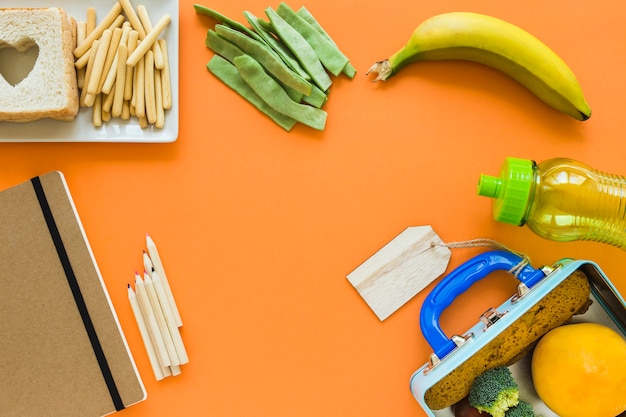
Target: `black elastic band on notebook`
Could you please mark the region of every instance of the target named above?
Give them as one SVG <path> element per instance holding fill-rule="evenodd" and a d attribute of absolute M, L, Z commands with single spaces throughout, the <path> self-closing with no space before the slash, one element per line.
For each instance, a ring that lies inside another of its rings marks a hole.
<path fill-rule="evenodd" d="M 32 183 L 49 230 L 70 287 L 93 349 L 113 402 L 117 411 L 119 411 L 125 408 L 113 377 L 103 350 L 97 335 L 75 275 L 70 263 L 68 256 L 63 243 L 39 177 L 31 178 Z"/>

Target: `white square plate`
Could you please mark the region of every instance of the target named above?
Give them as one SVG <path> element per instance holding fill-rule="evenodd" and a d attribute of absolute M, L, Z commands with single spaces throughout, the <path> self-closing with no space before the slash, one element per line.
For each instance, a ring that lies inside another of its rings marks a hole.
<path fill-rule="evenodd" d="M 135 0 L 131 0 L 133 6 L 144 4 L 154 25 L 164 14 L 169 14 L 172 20 L 161 35 L 167 42 L 171 76 L 172 94 L 172 108 L 166 111 L 164 128 L 160 129 L 150 126 L 142 130 L 136 118 L 126 121 L 119 119 L 112 119 L 99 128 L 92 126 L 92 108 L 82 108 L 73 123 L 50 120 L 42 120 L 26 123 L 0 122 L 0 142 L 113 142 L 162 143 L 176 141 L 178 136 L 179 102 L 178 80 L 179 58 L 179 7 L 178 0 L 141 0 L 141 4 Z M 97 23 L 101 21 L 114 4 L 112 0 L 87 2 L 83 0 L 15 0 L 2 5 L 2 7 L 61 7 L 77 21 L 85 21 L 87 8 L 92 6 L 96 11 Z"/>

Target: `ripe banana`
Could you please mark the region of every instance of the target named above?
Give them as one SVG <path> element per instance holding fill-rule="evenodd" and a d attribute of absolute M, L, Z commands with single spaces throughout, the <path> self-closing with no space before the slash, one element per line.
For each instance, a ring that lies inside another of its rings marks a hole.
<path fill-rule="evenodd" d="M 409 63 L 424 60 L 465 60 L 480 63 L 501 71 L 516 80 L 550 106 L 578 120 L 587 120 L 591 115 L 591 110 L 583 95 L 580 85 L 572 71 L 556 53 L 535 37 L 517 26 L 499 19 L 482 14 L 467 12 L 452 12 L 434 16 L 426 20 L 416 28 L 409 40 L 401 49 L 387 59 L 376 63 L 367 71 L 378 74 L 374 81 L 385 80 L 397 73 Z"/>

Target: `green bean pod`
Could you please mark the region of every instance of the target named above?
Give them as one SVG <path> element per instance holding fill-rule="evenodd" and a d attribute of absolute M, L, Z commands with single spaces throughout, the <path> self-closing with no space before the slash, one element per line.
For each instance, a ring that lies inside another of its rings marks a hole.
<path fill-rule="evenodd" d="M 309 74 L 314 82 L 325 92 L 332 85 L 332 81 L 324 68 L 317 55 L 306 39 L 291 26 L 269 6 L 265 11 L 278 35 L 282 41 L 297 58 L 302 66 Z"/>
<path fill-rule="evenodd" d="M 254 106 L 259 110 L 268 116 L 276 123 L 288 132 L 296 125 L 297 121 L 290 117 L 282 113 L 278 112 L 266 103 L 247 83 L 241 76 L 235 66 L 227 60 L 219 55 L 214 55 L 207 65 L 208 70 L 212 73 L 225 84 Z"/>
<path fill-rule="evenodd" d="M 221 23 L 240 31 L 257 40 L 263 42 L 263 39 L 254 31 L 242 24 L 224 15 L 213 9 L 198 4 L 194 4 L 194 8 L 197 13 L 209 16 Z"/>
<path fill-rule="evenodd" d="M 298 32 L 302 35 L 311 46 L 315 52 L 323 66 L 332 74 L 336 76 L 340 75 L 350 60 L 336 47 L 336 45 L 327 38 L 292 9 L 282 1 L 276 10 L 277 14 L 281 17 Z"/>
<path fill-rule="evenodd" d="M 251 26 L 262 39 L 283 59 L 286 64 L 290 67 L 305 80 L 311 80 L 311 76 L 303 69 L 299 62 L 290 50 L 271 33 L 259 23 L 263 20 L 257 17 L 249 11 L 244 11 L 244 15 Z"/>
<path fill-rule="evenodd" d="M 312 87 L 310 83 L 301 77 L 287 66 L 282 60 L 272 53 L 267 45 L 249 37 L 240 32 L 223 25 L 216 25 L 215 30 L 217 34 L 238 47 L 242 51 L 256 59 L 269 72 L 284 84 L 305 95 L 310 95 Z"/>
<path fill-rule="evenodd" d="M 224 58 L 234 65 L 234 59 L 238 56 L 245 55 L 245 52 L 238 47 L 219 35 L 215 30 L 209 30 L 206 39 L 206 45 L 217 54 Z M 306 96 L 302 93 L 281 82 L 280 80 L 277 80 L 288 94 L 294 101 L 300 102 Z"/>
<path fill-rule="evenodd" d="M 253 58 L 247 55 L 242 55 L 234 59 L 234 63 L 240 75 L 257 94 L 270 106 L 275 110 L 292 118 L 308 126 L 318 130 L 323 130 L 325 126 L 327 115 L 325 111 L 318 108 L 296 102 L 291 99 L 277 81 L 267 74 L 261 65 Z"/>
<path fill-rule="evenodd" d="M 313 27 L 317 30 L 334 45 L 337 47 L 336 43 L 332 38 L 321 25 L 313 15 L 305 6 L 301 6 L 297 13 L 300 17 L 306 21 Z M 355 77 L 356 73 L 356 68 L 349 61 L 343 71 L 343 74 L 347 76 L 351 79 Z"/>

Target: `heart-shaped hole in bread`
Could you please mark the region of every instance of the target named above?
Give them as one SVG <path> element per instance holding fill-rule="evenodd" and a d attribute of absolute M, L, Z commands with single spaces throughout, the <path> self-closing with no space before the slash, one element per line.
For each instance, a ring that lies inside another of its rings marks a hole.
<path fill-rule="evenodd" d="M 39 47 L 33 39 L 25 38 L 14 44 L 10 44 L 4 41 L 0 40 L 0 74 L 10 85 L 15 86 L 24 80 L 30 74 L 39 56 Z"/>

